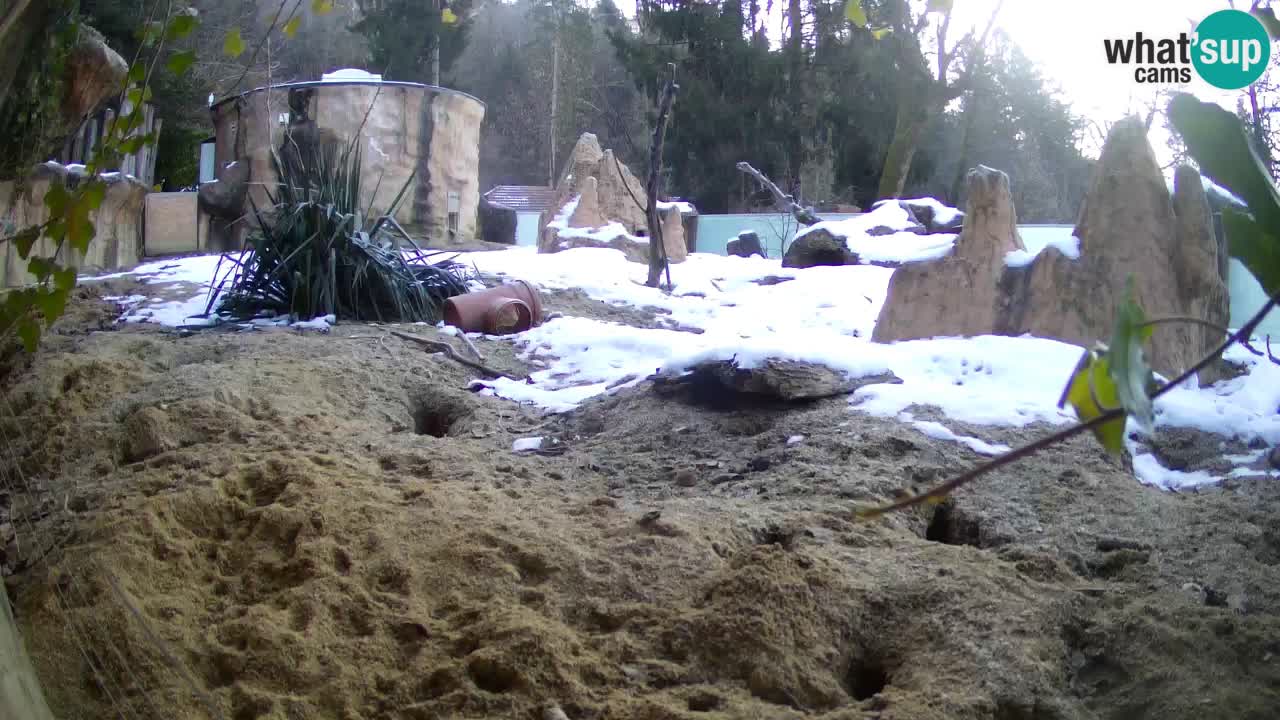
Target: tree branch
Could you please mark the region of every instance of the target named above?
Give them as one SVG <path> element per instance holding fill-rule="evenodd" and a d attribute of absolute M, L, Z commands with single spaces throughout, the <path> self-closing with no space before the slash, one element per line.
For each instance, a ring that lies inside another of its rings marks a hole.
<path fill-rule="evenodd" d="M 783 193 L 769 178 L 745 161 L 736 163 L 737 169 L 751 176 L 772 195 L 775 205 L 780 211 L 790 213 L 801 225 L 810 226 L 822 221 L 820 218 L 807 209 L 800 206 L 791 195 Z"/>

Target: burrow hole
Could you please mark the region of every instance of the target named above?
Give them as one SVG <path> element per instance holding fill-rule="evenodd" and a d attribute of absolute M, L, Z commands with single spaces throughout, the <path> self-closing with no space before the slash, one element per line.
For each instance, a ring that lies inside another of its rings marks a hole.
<path fill-rule="evenodd" d="M 854 659 L 850 663 L 845 679 L 846 690 L 855 700 L 862 701 L 870 699 L 884 690 L 889 680 L 888 672 L 882 664 L 872 661 Z"/>
<path fill-rule="evenodd" d="M 925 531 L 925 540 L 951 545 L 968 545 L 981 548 L 981 532 L 980 523 L 962 510 L 957 509 L 952 501 L 948 501 L 936 507 L 930 522 Z"/>
<path fill-rule="evenodd" d="M 449 436 L 462 423 L 473 415 L 472 409 L 463 399 L 446 394 L 429 392 L 424 392 L 410 396 L 410 408 L 416 434 L 442 438 Z"/>

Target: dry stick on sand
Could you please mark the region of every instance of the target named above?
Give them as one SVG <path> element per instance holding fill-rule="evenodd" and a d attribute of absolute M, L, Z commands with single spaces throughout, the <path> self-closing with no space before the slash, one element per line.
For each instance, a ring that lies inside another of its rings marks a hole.
<path fill-rule="evenodd" d="M 391 334 L 408 341 L 417 343 L 438 352 L 444 353 L 449 358 L 463 365 L 473 369 L 490 378 L 504 377 L 513 380 L 522 381 L 528 378 L 512 375 L 486 366 L 482 364 L 460 356 L 448 343 L 427 339 L 410 334 L 392 330 Z"/>
<path fill-rule="evenodd" d="M 478 361 L 483 362 L 485 358 L 467 335 L 465 331 L 459 330 L 457 335 L 467 347 L 475 356 Z"/>

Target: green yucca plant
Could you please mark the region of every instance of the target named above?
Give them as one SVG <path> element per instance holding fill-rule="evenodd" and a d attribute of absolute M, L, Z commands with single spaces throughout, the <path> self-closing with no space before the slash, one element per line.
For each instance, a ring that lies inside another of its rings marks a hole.
<path fill-rule="evenodd" d="M 392 218 L 414 180 L 412 176 L 400 190 L 390 208 L 377 215 L 360 205 L 361 154 L 358 142 L 298 143 L 289 137 L 283 150 L 272 154 L 272 163 L 280 182 L 275 192 L 267 191 L 270 205 L 265 211 L 252 205 L 259 228 L 248 238 L 243 252 L 218 287 L 232 281 L 217 310 L 243 319 L 271 312 L 307 319 L 328 314 L 342 319 L 417 322 L 438 322 L 445 299 L 466 292 L 466 267 L 451 260 L 433 261 L 443 252 L 423 252 Z M 216 292 L 207 310 L 211 312 L 218 301 Z"/>

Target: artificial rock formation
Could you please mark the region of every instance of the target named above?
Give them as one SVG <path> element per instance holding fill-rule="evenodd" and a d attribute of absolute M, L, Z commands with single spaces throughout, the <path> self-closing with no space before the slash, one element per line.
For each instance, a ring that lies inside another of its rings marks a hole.
<path fill-rule="evenodd" d="M 860 261 L 859 256 L 849 250 L 845 238 L 835 235 L 822 227 L 810 231 L 792 241 L 785 251 L 782 263 L 783 267 L 800 269 L 819 266 L 857 265 Z"/>
<path fill-rule="evenodd" d="M 1004 173 L 980 169 L 969 174 L 970 199 L 965 227 L 951 255 L 940 260 L 904 266 L 895 273 L 873 337 L 877 342 L 946 335 L 1027 334 L 1088 346 L 1111 338 L 1116 307 L 1124 296 L 1127 276 L 1134 278 L 1136 299 L 1148 317 L 1188 316 L 1225 326 L 1228 308 L 1226 287 L 1219 270 L 1219 244 L 1214 235 L 1209 206 L 1197 172 L 1179 170 L 1172 199 L 1147 139 L 1144 124 L 1135 117 L 1116 124 L 1106 141 L 1073 235 L 1081 240 L 1079 258 L 1070 257 L 1053 246 L 1045 248 L 1025 267 L 1004 267 L 1004 252 L 1024 248 L 1016 232 L 1016 219 Z M 1216 331 L 1196 325 L 1179 323 L 1158 325 L 1147 348 L 1153 369 L 1170 378 L 1191 366 L 1222 339 Z M 1212 382 L 1218 375 L 1212 370 L 1201 375 L 1202 382 Z"/>
<path fill-rule="evenodd" d="M 538 252 L 550 253 L 577 247 L 611 247 L 623 251 L 631 261 L 645 263 L 648 259 L 647 219 L 646 214 L 647 195 L 642 184 L 626 166 L 617 161 L 611 150 L 602 150 L 594 133 L 583 133 L 566 163 L 566 170 L 556 188 L 556 202 L 539 219 Z M 681 213 L 677 205 L 668 205 L 660 214 L 664 246 L 670 262 L 682 262 L 688 255 Z M 619 224 L 609 232 L 563 232 L 570 229 L 588 231 L 605 228 L 613 223 Z M 571 212 L 565 212 L 576 201 Z"/>
<path fill-rule="evenodd" d="M 67 60 L 66 92 L 62 110 L 69 135 L 109 97 L 119 92 L 128 71 L 128 64 L 119 54 L 107 46 L 104 37 L 94 29 L 81 25 L 76 42 Z"/>
<path fill-rule="evenodd" d="M 1011 289 L 1007 315 L 996 331 L 1014 335 L 1025 332 L 1084 345 L 1110 340 L 1117 304 L 1122 300 L 1127 276 L 1133 275 L 1136 298 L 1148 317 L 1188 316 L 1224 325 L 1228 308 L 1226 287 L 1219 273 L 1218 248 L 1202 183 L 1194 171 L 1182 170 L 1175 176 L 1175 191 L 1172 199 L 1140 119 L 1131 117 L 1114 126 L 1105 144 L 1074 233 L 1080 240 L 1080 259 L 1074 260 L 1049 247 L 1029 267 L 1011 271 L 1006 283 Z M 1196 362 L 1220 339 L 1211 329 L 1177 322 L 1156 327 L 1148 347 L 1148 359 L 1155 370 L 1171 378 Z M 1212 382 L 1216 374 L 1207 372 L 1201 379 Z"/>
<path fill-rule="evenodd" d="M 747 258 L 757 254 L 762 258 L 766 256 L 758 234 L 752 231 L 743 231 L 736 238 L 729 240 L 726 244 L 726 251 L 727 255 Z"/>
<path fill-rule="evenodd" d="M 891 279 L 887 297 L 873 334 L 873 341 L 882 342 L 943 336 L 988 334 L 993 331 L 999 296 L 998 286 L 1007 252 L 1026 249 L 1017 231 L 1017 219 L 1010 192 L 1008 176 L 999 170 L 979 166 L 967 175 L 968 199 L 964 226 L 950 254 L 940 259 L 905 264 L 897 269 Z"/>

